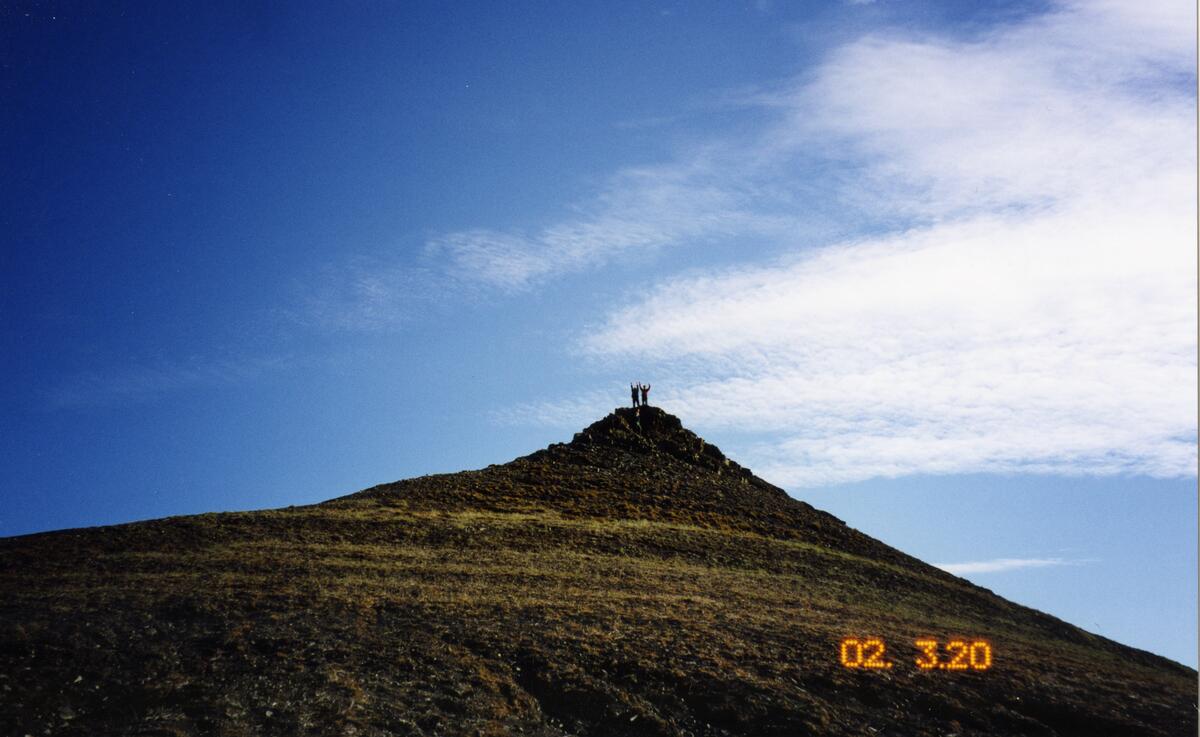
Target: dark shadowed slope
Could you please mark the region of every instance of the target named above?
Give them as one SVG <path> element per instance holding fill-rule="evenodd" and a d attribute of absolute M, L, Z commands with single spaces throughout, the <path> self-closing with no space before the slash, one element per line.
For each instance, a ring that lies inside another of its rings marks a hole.
<path fill-rule="evenodd" d="M 1196 733 L 1196 671 L 1115 643 L 1001 598 L 873 540 L 752 475 L 658 409 L 619 410 L 564 443 L 486 470 L 409 479 L 310 507 L 247 513 L 212 514 L 0 540 L 0 734 L 443 735 L 1190 735 Z M 918 669 L 915 639 L 989 641 L 994 660 L 988 670 Z M 839 663 L 839 642 L 847 635 L 885 640 L 891 669 L 846 668 Z"/>

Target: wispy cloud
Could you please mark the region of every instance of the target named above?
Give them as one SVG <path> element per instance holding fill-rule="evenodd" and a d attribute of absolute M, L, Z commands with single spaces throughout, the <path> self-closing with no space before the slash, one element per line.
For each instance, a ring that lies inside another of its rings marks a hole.
<path fill-rule="evenodd" d="M 333 332 L 373 332 L 394 330 L 426 317 L 449 300 L 467 297 L 437 264 L 412 258 L 401 250 L 390 253 L 358 256 L 327 265 L 297 281 L 293 287 L 289 306 L 272 315 L 278 320 Z"/>
<path fill-rule="evenodd" d="M 781 195 L 763 188 L 760 180 L 742 171 L 747 162 L 735 161 L 741 154 L 715 145 L 678 162 L 656 166 L 631 167 L 615 173 L 592 199 L 572 206 L 569 216 L 526 232 L 476 228 L 447 232 L 427 238 L 417 253 L 402 248 L 332 264 L 302 280 L 294 306 L 285 312 L 290 321 L 334 331 L 373 331 L 397 328 L 447 302 L 516 295 L 565 275 L 604 267 L 621 260 L 644 264 L 663 249 L 682 245 L 701 246 L 734 238 L 779 239 L 809 227 L 810 217 L 798 217 L 782 207 L 770 207 Z"/>
<path fill-rule="evenodd" d="M 580 429 L 611 411 L 613 407 L 614 394 L 607 392 L 593 391 L 580 396 L 565 399 L 536 402 L 524 405 L 507 407 L 493 410 L 488 417 L 493 423 L 504 425 L 517 425 Z"/>
<path fill-rule="evenodd" d="M 473 229 L 448 233 L 429 240 L 426 253 L 445 262 L 447 270 L 453 275 L 511 292 L 520 291 L 555 276 L 602 266 L 629 255 L 641 259 L 660 248 L 682 244 L 700 244 L 713 239 L 752 234 L 780 236 L 795 226 L 795 219 L 761 209 L 766 194 L 718 160 L 716 150 L 677 164 L 627 169 L 615 175 L 601 194 L 568 218 L 528 233 Z"/>
<path fill-rule="evenodd" d="M 855 164 L 827 180 L 842 205 L 891 214 L 906 228 L 823 246 L 795 241 L 793 253 L 772 262 L 665 280 L 638 302 L 616 310 L 580 340 L 592 360 L 635 361 L 657 374 L 661 397 L 698 427 L 769 431 L 770 438 L 746 448 L 746 462 L 775 482 L 801 486 L 907 474 L 992 471 L 1173 476 L 1196 474 L 1195 168 L 1194 7 L 1166 2 L 1133 9 L 1118 3 L 1072 4 L 971 40 L 871 36 L 842 47 L 803 80 L 765 99 L 779 116 L 747 144 L 714 144 L 707 161 L 740 162 L 736 167 L 708 168 L 702 180 L 683 174 L 655 213 L 657 223 L 681 223 L 664 242 L 699 243 L 699 234 L 734 238 L 750 224 L 802 222 L 807 213 L 789 212 L 814 151 Z M 601 259 L 632 239 L 607 250 L 596 230 L 580 250 L 539 237 L 514 250 L 543 258 L 540 274 Z M 690 191 L 718 217 L 688 231 Z M 507 277 L 523 284 L 538 275 L 528 266 Z M 762 204 L 726 192 L 763 192 Z M 770 232 L 786 245 L 786 226 Z"/>
<path fill-rule="evenodd" d="M 955 575 L 1003 572 L 1031 568 L 1079 565 L 1094 561 L 1082 560 L 1069 560 L 1058 558 L 1033 558 L 1025 559 L 1003 558 L 989 560 L 957 563 L 934 564 L 936 567 Z"/>
<path fill-rule="evenodd" d="M 194 357 L 179 361 L 161 361 L 156 363 L 86 371 L 69 376 L 48 390 L 44 398 L 51 408 L 64 409 L 107 406 L 148 401 L 169 393 L 186 389 L 237 384 L 293 365 L 293 360 L 282 356 L 229 358 Z"/>

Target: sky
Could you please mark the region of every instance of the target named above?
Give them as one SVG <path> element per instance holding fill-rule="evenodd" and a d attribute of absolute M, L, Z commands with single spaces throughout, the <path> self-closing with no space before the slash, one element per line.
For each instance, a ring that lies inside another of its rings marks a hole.
<path fill-rule="evenodd" d="M 767 480 L 877 538 L 1007 597 L 1095 632 L 1195 667 L 1197 661 L 1196 8 L 1184 0 L 974 3 L 909 0 L 759 2 L 453 3 L 3 3 L 0 15 L 0 537 L 193 513 L 309 504 L 396 479 L 501 463 L 570 436 L 627 400 L 630 381 L 651 383 L 651 400 Z"/>

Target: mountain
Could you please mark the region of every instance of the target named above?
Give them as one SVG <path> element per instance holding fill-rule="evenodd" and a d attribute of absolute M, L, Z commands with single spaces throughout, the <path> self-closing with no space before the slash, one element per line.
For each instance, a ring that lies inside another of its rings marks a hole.
<path fill-rule="evenodd" d="M 312 506 L 253 512 L 210 514 L 0 539 L 0 735 L 645 735 L 1194 735 L 1197 671 L 1117 643 L 1002 598 L 872 539 L 762 480 L 657 408 L 619 409 L 563 443 L 486 469 L 403 480 Z M 954 522 L 933 517 L 930 532 Z"/>

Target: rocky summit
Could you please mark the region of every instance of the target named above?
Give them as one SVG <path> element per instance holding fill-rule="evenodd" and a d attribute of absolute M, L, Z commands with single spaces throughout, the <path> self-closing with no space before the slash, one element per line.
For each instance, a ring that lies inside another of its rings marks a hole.
<path fill-rule="evenodd" d="M 0 539 L 0 735 L 405 735 L 658 736 L 749 735 L 1195 735 L 1197 671 L 1098 636 L 995 595 L 881 543 L 758 478 L 658 408 L 619 409 L 563 443 L 486 469 L 403 480 L 308 507 L 192 516 Z"/>

